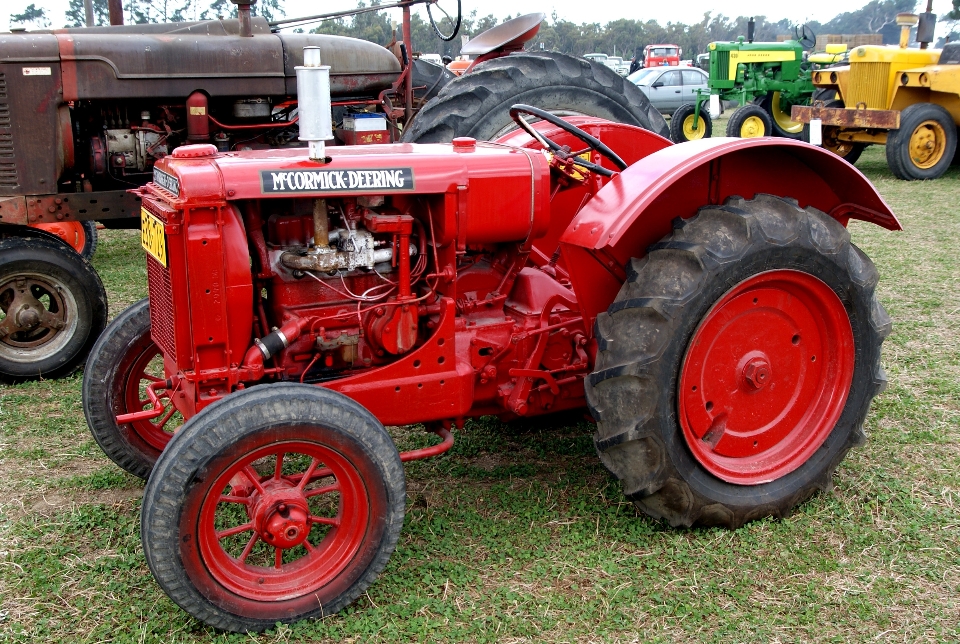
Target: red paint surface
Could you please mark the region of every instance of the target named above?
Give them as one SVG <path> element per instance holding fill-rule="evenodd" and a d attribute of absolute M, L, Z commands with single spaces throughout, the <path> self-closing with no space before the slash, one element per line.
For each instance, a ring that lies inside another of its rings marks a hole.
<path fill-rule="evenodd" d="M 691 452 L 707 470 L 727 482 L 750 485 L 772 481 L 802 466 L 824 442 L 840 418 L 852 382 L 855 352 L 852 330 L 843 303 L 827 285 L 812 275 L 798 271 L 780 270 L 759 274 L 735 286 L 712 307 L 694 334 L 683 363 L 678 387 L 679 421 Z"/>

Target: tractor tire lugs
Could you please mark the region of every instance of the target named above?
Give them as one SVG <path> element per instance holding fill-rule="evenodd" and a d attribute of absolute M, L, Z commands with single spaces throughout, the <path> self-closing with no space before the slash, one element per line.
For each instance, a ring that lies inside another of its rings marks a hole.
<path fill-rule="evenodd" d="M 754 200 L 731 198 L 722 206 L 706 206 L 688 221 L 676 220 L 674 232 L 650 249 L 648 256 L 629 262 L 627 279 L 612 306 L 595 321 L 598 350 L 596 370 L 585 382 L 588 405 L 598 425 L 594 443 L 604 465 L 622 482 L 624 493 L 643 511 L 674 526 L 717 525 L 732 528 L 767 516 L 782 517 L 816 492 L 831 489 L 834 470 L 850 449 L 864 442 L 863 424 L 872 398 L 884 388 L 886 379 L 880 364 L 881 343 L 891 330 L 891 321 L 874 294 L 879 275 L 870 260 L 850 242 L 848 231 L 834 219 L 812 208 L 801 210 L 795 202 L 759 194 Z M 689 343 L 703 318 L 724 294 L 746 277 L 779 268 L 807 272 L 826 282 L 843 303 L 853 332 L 855 352 L 852 384 L 838 421 L 818 450 L 796 469 L 772 481 L 756 485 L 736 485 L 711 475 L 693 456 L 681 430 L 678 412 L 678 385 Z"/>
<path fill-rule="evenodd" d="M 454 137 L 467 136 L 480 140 L 492 140 L 515 126 L 509 114 L 510 107 L 517 103 L 529 104 L 551 112 L 583 114 L 638 126 L 669 138 L 669 129 L 664 119 L 637 87 L 605 66 L 593 64 L 583 59 L 554 52 L 518 54 L 491 60 L 478 65 L 473 71 L 447 84 L 439 95 L 426 104 L 403 134 L 401 142 L 450 142 Z"/>

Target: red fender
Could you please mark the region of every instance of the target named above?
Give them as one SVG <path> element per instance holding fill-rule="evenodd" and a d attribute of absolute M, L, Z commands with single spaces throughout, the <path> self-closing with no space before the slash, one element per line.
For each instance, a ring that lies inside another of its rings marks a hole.
<path fill-rule="evenodd" d="M 669 234 L 674 217 L 691 218 L 703 205 L 722 204 L 728 197 L 739 196 L 750 199 L 760 192 L 796 199 L 801 207 L 813 206 L 845 224 L 852 218 L 871 222 L 890 230 L 902 230 L 900 223 L 871 183 L 853 166 L 821 148 L 782 138 L 739 139 L 735 138 L 713 138 L 667 147 L 639 160 L 605 185 L 577 214 L 560 237 L 562 253 L 589 329 L 597 314 L 607 309 L 626 279 L 624 268 L 631 257 L 642 257 L 649 246 Z"/>

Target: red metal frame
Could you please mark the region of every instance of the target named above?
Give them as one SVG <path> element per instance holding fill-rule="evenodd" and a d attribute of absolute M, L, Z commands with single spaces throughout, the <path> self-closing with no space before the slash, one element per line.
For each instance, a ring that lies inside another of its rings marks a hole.
<path fill-rule="evenodd" d="M 856 216 L 894 229 L 900 225 L 869 183 L 854 169 L 817 148 L 782 140 L 712 140 L 678 146 L 640 129 L 579 116 L 572 120 L 605 142 L 632 165 L 610 178 L 595 177 L 560 190 L 551 177 L 551 161 L 526 134 L 512 134 L 495 143 L 460 141 L 453 145 L 382 145 L 328 149 L 331 161 L 319 166 L 298 149 L 213 155 L 200 149 L 161 160 L 159 168 L 179 181 L 179 197 L 151 184 L 139 191 L 145 209 L 164 223 L 168 266 L 149 258 L 152 336 L 164 355 L 166 376 L 179 378 L 172 404 L 187 418 L 236 389 L 261 379 L 312 381 L 351 397 L 389 425 L 441 422 L 448 426 L 478 415 L 522 416 L 585 407 L 583 379 L 594 367 L 593 319 L 610 304 L 625 278 L 624 266 L 667 232 L 674 217 L 691 217 L 703 204 L 720 203 L 734 193 L 750 198 L 758 191 L 793 197 L 836 216 L 841 222 Z M 317 198 L 323 198 L 322 210 L 374 233 L 382 246 L 397 250 L 386 274 L 354 270 L 343 277 L 292 275 L 278 268 L 277 258 L 284 248 L 313 243 Z M 373 174 L 390 168 L 406 169 L 411 184 L 359 189 Z M 285 347 L 268 356 L 253 342 L 278 327 Z M 341 172 L 335 187 L 311 189 L 305 173 Z M 541 123 L 535 127 L 562 144 L 581 145 L 557 128 Z M 424 457 L 449 448 L 450 436 L 441 445 L 403 458 Z M 367 303 L 354 295 L 371 291 L 385 294 Z M 306 186 L 292 193 L 274 191 L 283 185 Z M 417 255 L 406 253 L 416 239 Z"/>

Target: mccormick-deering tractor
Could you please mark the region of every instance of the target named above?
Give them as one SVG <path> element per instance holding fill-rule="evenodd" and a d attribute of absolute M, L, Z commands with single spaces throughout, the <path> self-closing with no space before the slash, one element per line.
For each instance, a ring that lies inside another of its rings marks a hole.
<path fill-rule="evenodd" d="M 0 34 L 0 382 L 64 376 L 81 365 L 106 323 L 106 295 L 97 274 L 75 254 L 65 253 L 56 236 L 70 240 L 77 250 L 92 253 L 93 219 L 113 227 L 139 222 L 139 196 L 128 191 L 151 180 L 154 164 L 181 145 L 208 143 L 223 151 L 299 147 L 295 67 L 300 64 L 303 46 L 320 46 L 330 66 L 337 143 L 355 145 L 404 141 L 448 141 L 461 134 L 489 140 L 514 127 L 507 111 L 513 103 L 524 102 L 552 111 L 598 116 L 667 133 L 666 124 L 638 89 L 607 68 L 556 52 L 522 52 L 523 44 L 538 31 L 544 14 L 519 16 L 475 37 L 469 46 L 475 65 L 462 79 L 436 65 L 411 57 L 410 10 L 419 1 L 435 7 L 435 0 L 399 0 L 353 11 L 403 9 L 402 39 L 387 48 L 374 43 L 331 35 L 275 32 L 281 27 L 305 24 L 316 17 L 270 22 L 250 15 L 250 0 L 237 0 L 240 19 L 145 25 L 125 25 Z"/>
<path fill-rule="evenodd" d="M 95 346 L 84 372 L 83 407 L 95 439 L 116 464 L 145 479 L 141 531 L 145 556 L 159 584 L 185 611 L 218 628 L 241 631 L 335 613 L 359 596 L 383 569 L 398 540 L 405 509 L 404 461 L 440 454 L 453 444 L 452 430 L 470 417 L 493 415 L 506 419 L 588 410 L 595 420 L 597 453 L 639 508 L 676 526 L 715 525 L 733 528 L 760 517 L 784 515 L 819 490 L 830 489 L 833 472 L 848 450 L 864 441 L 863 425 L 871 400 L 884 384 L 879 352 L 891 323 L 875 295 L 878 273 L 844 228 L 852 217 L 897 230 L 900 224 L 868 181 L 853 167 L 820 148 L 782 139 L 714 139 L 676 145 L 644 129 L 579 115 L 563 119 L 524 104 L 511 107 L 519 128 L 491 143 L 461 136 L 450 143 L 328 147 L 330 107 L 321 107 L 326 69 L 308 52 L 300 77 L 300 134 L 310 149 L 220 152 L 211 144 L 181 147 L 156 163 L 153 182 L 138 190 L 150 296 L 116 318 Z M 383 426 L 421 424 L 442 438 L 435 446 L 399 453 Z"/>
<path fill-rule="evenodd" d="M 815 72 L 812 83 L 824 94 L 824 100 L 815 101 L 813 106 L 793 106 L 793 118 L 806 130 L 806 139 L 834 152 L 851 162 L 857 159 L 868 144 L 884 144 L 888 166 L 896 177 L 906 180 L 934 179 L 943 175 L 955 160 L 960 122 L 960 43 L 949 43 L 941 50 L 926 48 L 934 38 L 936 19 L 928 4 L 927 12 L 920 14 L 898 14 L 897 23 L 902 27 L 899 46 L 858 46 L 851 52 L 848 66 Z M 920 48 L 908 48 L 910 31 L 915 26 Z"/>

